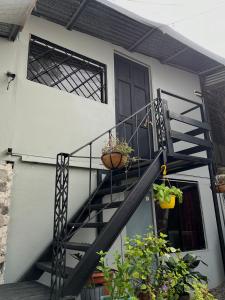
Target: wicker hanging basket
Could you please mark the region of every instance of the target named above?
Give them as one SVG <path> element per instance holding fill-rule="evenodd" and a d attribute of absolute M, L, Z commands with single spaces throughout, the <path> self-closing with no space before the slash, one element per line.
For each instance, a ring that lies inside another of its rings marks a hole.
<path fill-rule="evenodd" d="M 110 153 L 104 154 L 101 156 L 101 159 L 104 165 L 107 169 L 113 170 L 123 168 L 127 164 L 128 160 L 128 156 L 124 155 L 123 155 L 119 152 L 114 152 Z"/>

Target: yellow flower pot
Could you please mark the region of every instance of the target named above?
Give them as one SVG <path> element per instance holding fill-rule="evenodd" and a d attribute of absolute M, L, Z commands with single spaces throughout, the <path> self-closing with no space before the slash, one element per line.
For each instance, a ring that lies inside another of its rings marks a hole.
<path fill-rule="evenodd" d="M 176 199 L 175 195 L 171 195 L 170 198 L 170 202 L 166 202 L 166 201 L 164 202 L 160 202 L 160 207 L 163 209 L 173 209 L 175 206 L 175 197 Z"/>

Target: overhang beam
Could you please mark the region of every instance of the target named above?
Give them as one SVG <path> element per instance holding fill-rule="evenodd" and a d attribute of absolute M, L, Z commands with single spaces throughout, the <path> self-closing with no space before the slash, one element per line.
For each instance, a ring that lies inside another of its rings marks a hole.
<path fill-rule="evenodd" d="M 184 47 L 184 48 L 180 50 L 174 54 L 170 56 L 169 56 L 165 59 L 161 61 L 164 65 L 165 64 L 169 62 L 173 59 L 182 54 L 188 50 L 188 47 Z"/>
<path fill-rule="evenodd" d="M 215 66 L 205 70 L 198 73 L 198 75 L 204 75 L 208 73 L 209 72 L 218 70 L 220 68 L 225 67 L 221 64 Z"/>
<path fill-rule="evenodd" d="M 80 5 L 76 10 L 69 21 L 66 25 L 66 27 L 68 30 L 72 30 L 72 29 L 76 22 L 78 18 L 81 14 L 87 5 L 90 0 L 83 0 Z"/>
<path fill-rule="evenodd" d="M 145 40 L 153 34 L 154 31 L 155 33 L 156 29 L 157 28 L 152 28 L 154 29 L 149 30 L 135 42 L 131 45 L 129 46 L 127 50 L 129 51 L 133 51 Z"/>
<path fill-rule="evenodd" d="M 10 42 L 11 41 L 15 41 L 16 37 L 17 39 L 18 34 L 22 28 L 22 26 L 17 25 L 13 25 L 13 26 L 8 38 Z"/>
<path fill-rule="evenodd" d="M 181 66 L 173 63 L 172 62 L 168 62 L 168 65 L 173 67 L 184 71 L 187 72 L 197 75 L 198 75 L 198 72 L 188 68 L 188 67 Z"/>

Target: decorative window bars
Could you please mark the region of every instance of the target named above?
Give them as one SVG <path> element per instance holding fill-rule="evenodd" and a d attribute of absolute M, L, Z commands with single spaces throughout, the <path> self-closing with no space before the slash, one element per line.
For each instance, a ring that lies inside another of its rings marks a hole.
<path fill-rule="evenodd" d="M 29 80 L 33 81 L 71 93 L 103 103 L 107 103 L 107 88 L 106 65 L 62 47 L 40 38 L 32 35 L 30 40 L 28 61 L 27 76 Z"/>

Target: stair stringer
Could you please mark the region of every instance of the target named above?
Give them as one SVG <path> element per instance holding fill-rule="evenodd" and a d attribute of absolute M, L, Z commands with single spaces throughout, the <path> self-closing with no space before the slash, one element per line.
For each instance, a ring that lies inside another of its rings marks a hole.
<path fill-rule="evenodd" d="M 78 295 L 87 281 L 90 275 L 95 269 L 99 262 L 99 255 L 96 253 L 102 250 L 104 251 L 108 251 L 116 239 L 131 217 L 136 210 L 147 193 L 150 187 L 160 174 L 161 170 L 161 166 L 163 159 L 163 151 L 160 151 L 132 190 L 128 194 L 125 199 L 123 203 L 120 207 L 112 217 L 108 223 L 103 229 L 93 244 L 85 254 L 81 260 L 71 273 L 65 282 L 63 292 L 63 296 L 74 295 Z"/>

